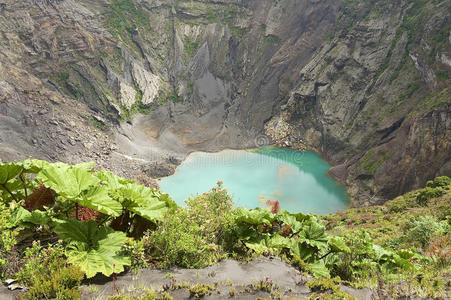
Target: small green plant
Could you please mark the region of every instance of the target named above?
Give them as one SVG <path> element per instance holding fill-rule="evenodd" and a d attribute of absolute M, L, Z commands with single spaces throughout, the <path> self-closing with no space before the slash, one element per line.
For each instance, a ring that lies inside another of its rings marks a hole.
<path fill-rule="evenodd" d="M 144 246 L 146 250 L 146 254 L 156 259 L 159 267 L 166 268 L 176 265 L 189 268 L 200 268 L 214 263 L 218 258 L 214 247 L 210 247 L 205 241 L 202 235 L 202 230 L 199 225 L 189 218 L 189 215 L 186 210 L 179 208 L 168 212 L 160 226 L 146 238 L 146 242 Z"/>
<path fill-rule="evenodd" d="M 341 299 L 356 300 L 355 298 L 348 294 L 342 291 L 341 290 L 339 285 L 341 282 L 340 278 L 336 278 L 326 279 L 316 279 L 309 281 L 306 285 L 314 292 L 308 299 L 322 299 L 335 300 Z"/>
<path fill-rule="evenodd" d="M 197 284 L 189 288 L 190 296 L 196 298 L 201 298 L 205 296 L 211 295 L 216 289 L 217 288 L 213 285 L 205 284 Z"/>
<path fill-rule="evenodd" d="M 162 300 L 172 300 L 174 299 L 169 292 L 162 292 L 160 298 Z"/>
<path fill-rule="evenodd" d="M 187 62 L 195 55 L 199 48 L 201 40 L 200 39 L 200 38 L 193 39 L 188 36 L 185 37 L 184 48 L 185 52 L 187 56 L 186 62 L 187 60 Z"/>

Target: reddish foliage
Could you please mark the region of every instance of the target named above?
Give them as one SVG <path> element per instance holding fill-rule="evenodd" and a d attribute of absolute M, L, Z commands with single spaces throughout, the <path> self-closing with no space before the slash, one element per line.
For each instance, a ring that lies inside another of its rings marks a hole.
<path fill-rule="evenodd" d="M 430 241 L 427 253 L 432 257 L 435 256 L 442 259 L 445 261 L 449 260 L 450 257 L 451 259 L 451 243 L 449 239 L 445 236 L 441 236 Z"/>
<path fill-rule="evenodd" d="M 78 206 L 78 220 L 82 222 L 87 222 L 91 220 L 95 220 L 96 221 L 101 214 L 101 213 L 92 209 L 80 206 Z M 74 211 L 71 215 L 71 217 L 75 218 L 76 217 L 76 213 Z"/>
<path fill-rule="evenodd" d="M 49 189 L 42 185 L 41 185 L 35 189 L 28 197 L 25 202 L 24 208 L 31 211 L 36 210 L 43 210 L 44 206 L 51 207 L 54 203 L 54 197 L 55 193 L 53 190 Z"/>
<path fill-rule="evenodd" d="M 285 225 L 282 227 L 282 231 L 281 236 L 285 237 L 289 237 L 292 233 L 292 230 L 290 225 Z"/>
<path fill-rule="evenodd" d="M 280 210 L 280 204 L 278 200 L 273 200 L 269 199 L 265 201 L 268 208 L 270 208 L 271 212 L 274 214 L 278 213 Z"/>

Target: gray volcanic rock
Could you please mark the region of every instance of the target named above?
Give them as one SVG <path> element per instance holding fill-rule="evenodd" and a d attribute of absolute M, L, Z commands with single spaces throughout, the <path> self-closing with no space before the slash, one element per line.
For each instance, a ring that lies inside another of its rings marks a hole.
<path fill-rule="evenodd" d="M 330 173 L 348 186 L 355 206 L 377 203 L 424 184 L 427 179 L 451 172 L 449 112 L 450 108 L 450 20 L 449 1 L 410 2 L 386 0 L 376 1 L 293 0 L 176 1 L 42 0 L 24 1 L 2 0 L 0 10 L 0 156 L 3 161 L 31 157 L 72 162 L 91 160 L 124 176 L 135 178 L 171 174 L 175 164 L 168 162 L 170 156 L 180 160 L 193 151 L 216 151 L 226 148 L 249 148 L 271 143 L 286 147 L 316 150 L 336 166 Z"/>

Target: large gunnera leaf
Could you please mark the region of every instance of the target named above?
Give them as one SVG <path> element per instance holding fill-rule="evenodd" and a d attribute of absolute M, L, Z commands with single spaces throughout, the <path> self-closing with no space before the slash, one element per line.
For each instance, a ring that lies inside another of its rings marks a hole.
<path fill-rule="evenodd" d="M 122 205 L 118 202 L 114 200 L 109 196 L 109 192 L 106 186 L 95 186 L 82 193 L 81 197 L 73 199 L 74 201 L 78 203 L 82 206 L 90 208 L 110 216 L 116 217 L 120 215 L 122 211 Z"/>
<path fill-rule="evenodd" d="M 10 163 L 6 164 L 0 164 L 0 196 L 7 202 L 13 198 L 18 198 L 13 196 L 23 187 L 23 185 L 19 178 L 18 178 L 23 171 L 23 167 L 21 165 L 14 163 Z"/>
<path fill-rule="evenodd" d="M 55 231 L 62 240 L 69 244 L 66 248 L 66 254 L 70 263 L 78 266 L 84 272 L 89 279 L 99 273 L 109 276 L 113 273 L 119 273 L 124 271 L 124 266 L 131 265 L 130 257 L 121 254 L 121 245 L 126 242 L 127 238 L 125 233 L 115 231 L 110 228 L 105 226 L 98 228 L 98 224 L 94 221 L 90 221 L 85 223 L 72 219 L 60 223 L 55 227 Z"/>
<path fill-rule="evenodd" d="M 121 203 L 123 207 L 149 220 L 154 222 L 162 220 L 162 219 L 168 208 L 173 205 L 173 201 L 169 198 L 164 198 L 160 192 L 153 190 L 142 185 L 138 185 L 133 183 L 129 183 L 111 192 L 113 198 L 117 199 Z"/>
<path fill-rule="evenodd" d="M 10 163 L 6 164 L 0 164 L 0 185 L 4 185 L 9 181 L 19 176 L 23 170 L 23 168 L 21 165 L 14 163 Z"/>
<path fill-rule="evenodd" d="M 77 168 L 66 165 L 54 165 L 44 168 L 38 175 L 38 179 L 42 180 L 43 184 L 47 187 L 52 189 L 59 195 L 69 199 L 78 198 L 82 192 L 99 183 L 101 181 L 92 175 L 88 170 L 81 168 Z"/>
<path fill-rule="evenodd" d="M 94 175 L 101 180 L 102 184 L 106 185 L 110 190 L 112 190 L 120 188 L 125 185 L 129 183 L 133 183 L 133 181 L 122 178 L 109 171 L 103 170 L 101 170 Z"/>
<path fill-rule="evenodd" d="M 311 220 L 303 229 L 299 234 L 299 237 L 301 241 L 310 246 L 318 248 L 320 250 L 327 250 L 328 246 L 327 244 L 328 240 L 328 236 L 326 234 L 324 225 L 320 223 L 321 221 L 314 217 L 312 217 Z"/>
<path fill-rule="evenodd" d="M 236 219 L 237 223 L 245 223 L 253 225 L 265 224 L 270 225 L 274 218 L 273 214 L 268 210 L 259 208 L 258 208 L 250 210 L 246 209 L 238 209 L 237 212 Z"/>
<path fill-rule="evenodd" d="M 50 219 L 46 213 L 42 211 L 36 210 L 31 212 L 22 207 L 19 207 L 14 210 L 7 223 L 7 225 L 10 229 L 17 226 L 32 227 L 35 225 L 45 225 L 49 223 Z"/>
<path fill-rule="evenodd" d="M 52 165 L 45 168 L 38 175 L 38 179 L 40 179 L 46 187 L 53 189 L 58 195 L 68 200 L 76 202 L 85 207 L 90 208 L 105 214 L 112 216 L 119 216 L 122 211 L 122 205 L 118 202 L 112 199 L 109 195 L 107 187 L 98 185 L 101 180 L 90 173 L 87 166 Z"/>
<path fill-rule="evenodd" d="M 329 271 L 322 260 L 318 261 L 316 261 L 307 265 L 308 271 L 310 271 L 315 277 L 319 278 L 321 277 L 330 278 L 330 273 Z"/>
<path fill-rule="evenodd" d="M 343 238 L 339 237 L 333 237 L 329 239 L 328 243 L 331 250 L 331 252 L 339 252 L 350 253 L 351 251 L 349 247 L 346 244 Z"/>

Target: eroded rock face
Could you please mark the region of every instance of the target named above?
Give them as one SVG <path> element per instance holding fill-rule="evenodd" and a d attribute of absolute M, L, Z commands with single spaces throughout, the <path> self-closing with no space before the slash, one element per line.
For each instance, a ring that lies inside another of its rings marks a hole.
<path fill-rule="evenodd" d="M 430 5 L 423 8 L 430 17 L 420 30 L 413 32 L 405 29 L 408 18 L 415 18 L 414 7 L 395 2 L 388 3 L 381 2 L 381 8 L 391 12 L 386 14 L 376 14 L 362 6 L 360 12 L 367 16 L 356 21 L 351 31 L 343 29 L 328 42 L 323 44 L 300 72 L 301 77 L 296 88 L 292 90 L 287 104 L 281 108 L 276 124 L 284 123 L 290 125 L 284 131 L 289 136 L 301 136 L 307 147 L 312 148 L 323 154 L 336 165 L 329 173 L 349 187 L 354 199 L 353 205 L 364 205 L 375 204 L 421 186 L 430 178 L 450 173 L 451 135 L 449 119 L 451 96 L 448 79 L 437 80 L 437 70 L 448 75 L 449 69 L 438 52 L 430 52 L 433 36 L 448 36 L 449 28 L 443 28 L 450 18 L 450 14 Z M 451 50 L 449 41 L 445 38 L 441 52 L 447 53 Z M 274 135 L 275 122 L 269 122 L 266 126 L 268 134 Z"/>
<path fill-rule="evenodd" d="M 112 0 L 42 0 L 24 1 L 0 0 L 0 127 L 0 157 L 5 160 L 34 156 L 74 162 L 92 159 L 127 176 L 171 173 L 175 165 L 167 162 L 170 157 L 181 159 L 190 151 L 261 146 L 261 140 L 299 149 L 315 149 L 335 165 L 330 173 L 349 187 L 357 205 L 376 203 L 424 184 L 427 179 L 451 172 L 450 160 L 449 93 L 450 13 L 444 7 L 450 2 L 415 4 L 386 0 L 374 2 L 362 0 L 351 5 L 332 0 L 313 1 L 309 0 L 158 1 Z M 415 22 L 419 10 L 426 16 L 426 22 Z M 147 114 L 133 118 L 136 112 Z"/>

